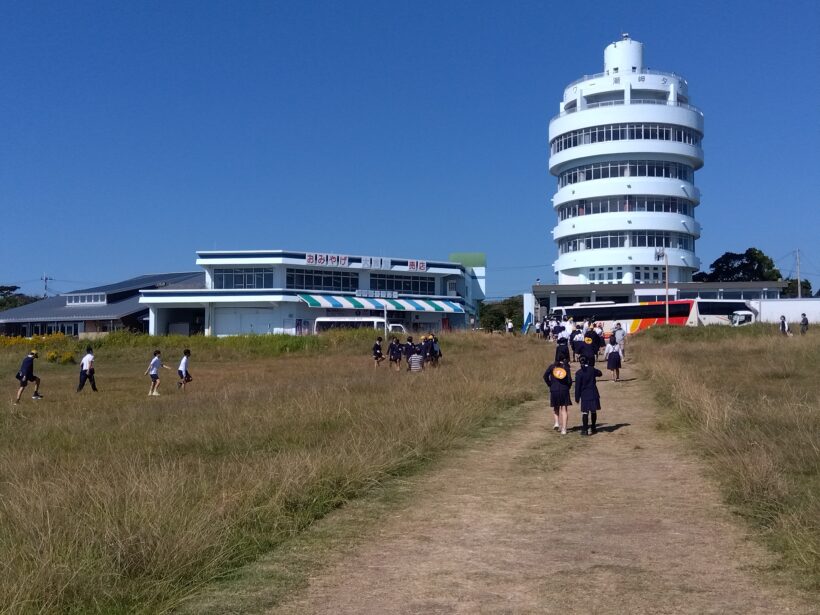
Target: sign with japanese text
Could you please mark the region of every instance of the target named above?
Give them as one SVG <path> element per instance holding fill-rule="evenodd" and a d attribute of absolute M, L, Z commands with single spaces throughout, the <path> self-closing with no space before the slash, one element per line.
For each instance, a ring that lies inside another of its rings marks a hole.
<path fill-rule="evenodd" d="M 306 253 L 306 264 L 309 265 L 327 266 L 336 267 L 345 267 L 349 266 L 349 256 L 345 255 L 318 253 Z"/>
<path fill-rule="evenodd" d="M 399 294 L 397 291 L 375 290 L 360 290 L 362 289 L 356 291 L 356 297 L 376 298 L 393 299 L 397 299 Z"/>
<path fill-rule="evenodd" d="M 390 270 L 392 264 L 390 259 L 381 257 L 368 257 L 362 256 L 362 269 L 377 269 L 381 270 L 383 269 Z"/>
<path fill-rule="evenodd" d="M 419 260 L 409 260 L 408 263 L 408 270 L 412 271 L 427 272 L 427 262 Z"/>

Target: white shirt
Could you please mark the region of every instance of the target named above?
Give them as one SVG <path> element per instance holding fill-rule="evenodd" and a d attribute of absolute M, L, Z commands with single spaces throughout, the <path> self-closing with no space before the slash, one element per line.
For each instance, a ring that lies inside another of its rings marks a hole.
<path fill-rule="evenodd" d="M 181 360 L 178 370 L 184 374 L 187 372 L 187 368 L 188 362 L 189 357 L 184 355 Z"/>
<path fill-rule="evenodd" d="M 151 361 L 149 368 L 149 375 L 158 375 L 158 370 L 162 364 L 160 356 L 155 356 Z"/>
<path fill-rule="evenodd" d="M 83 358 L 81 362 L 81 371 L 87 371 L 93 367 L 94 355 L 91 353 L 87 353 Z"/>
<path fill-rule="evenodd" d="M 620 347 L 617 343 L 614 345 L 607 343 L 605 351 L 605 359 L 612 353 L 616 353 L 622 356 Z"/>

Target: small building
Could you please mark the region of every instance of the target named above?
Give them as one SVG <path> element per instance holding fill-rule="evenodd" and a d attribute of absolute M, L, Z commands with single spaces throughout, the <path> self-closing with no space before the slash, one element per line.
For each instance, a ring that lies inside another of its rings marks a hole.
<path fill-rule="evenodd" d="M 483 254 L 452 255 L 449 261 L 274 250 L 251 251 L 198 251 L 196 263 L 205 271 L 199 288 L 172 287 L 143 289 L 139 302 L 149 310 L 149 333 L 159 335 L 182 331 L 201 318 L 204 335 L 277 334 L 312 334 L 317 317 L 387 317 L 389 322 L 402 324 L 409 331 L 467 328 L 476 324 L 478 302 L 485 297 L 486 260 Z"/>
<path fill-rule="evenodd" d="M 150 288 L 177 288 L 192 284 L 202 284 L 203 272 L 186 272 L 143 275 L 117 283 L 73 291 L 0 312 L 0 332 L 5 335 L 26 337 L 59 333 L 75 336 L 88 337 L 122 329 L 136 331 L 147 331 L 148 308 L 140 303 L 139 290 Z M 200 321 L 199 329 L 204 325 Z"/>

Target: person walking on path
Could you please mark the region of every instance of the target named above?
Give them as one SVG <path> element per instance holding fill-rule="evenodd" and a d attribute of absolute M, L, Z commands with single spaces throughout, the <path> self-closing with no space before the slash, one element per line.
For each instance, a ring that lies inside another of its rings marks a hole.
<path fill-rule="evenodd" d="M 580 404 L 580 408 L 582 415 L 582 424 L 581 435 L 585 436 L 597 433 L 597 412 L 601 409 L 600 396 L 597 387 L 596 378 L 602 376 L 602 372 L 591 365 L 587 356 L 583 354 L 579 360 L 581 367 L 575 374 L 575 401 Z"/>
<path fill-rule="evenodd" d="M 159 371 L 160 368 L 171 369 L 162 363 L 161 356 L 161 351 L 157 349 L 153 352 L 153 357 L 144 375 L 150 375 L 151 383 L 148 395 L 151 396 L 159 396 L 158 388 L 160 384 Z"/>
<path fill-rule="evenodd" d="M 94 363 L 95 359 L 92 348 L 91 346 L 87 346 L 85 355 L 81 361 L 81 367 L 77 392 L 82 391 L 87 381 L 90 383 L 93 393 L 98 391 L 95 380 L 95 370 Z"/>
<path fill-rule="evenodd" d="M 788 323 L 784 315 L 781 315 L 780 319 L 779 328 L 780 333 L 785 336 L 790 336 L 791 334 Z"/>
<path fill-rule="evenodd" d="M 188 369 L 189 360 L 191 353 L 190 349 L 186 349 L 183 351 L 183 355 L 178 368 L 178 375 L 180 379 L 177 384 L 177 387 L 183 391 L 185 390 L 186 384 L 192 382 L 192 377 Z"/>
<path fill-rule="evenodd" d="M 566 338 L 559 338 L 556 345 L 555 356 L 555 363 L 564 362 L 569 363 L 570 359 L 570 355 L 569 346 L 568 342 Z"/>
<path fill-rule="evenodd" d="M 571 391 L 572 381 L 569 362 L 565 360 L 560 361 L 556 360 L 553 364 L 549 365 L 544 373 L 543 378 L 550 391 L 550 405 L 553 410 L 555 423 L 553 429 L 557 431 L 560 430 L 560 435 L 566 435 L 567 431 L 568 410 L 568 406 L 572 405 L 570 391 Z"/>
<path fill-rule="evenodd" d="M 800 334 L 804 336 L 807 332 L 809 326 L 809 322 L 807 318 L 805 313 L 801 313 L 800 330 Z"/>
<path fill-rule="evenodd" d="M 607 369 L 611 372 L 613 380 L 617 382 L 620 380 L 619 375 L 620 369 L 622 365 L 622 351 L 616 340 L 616 338 L 613 334 L 607 344 L 605 350 L 605 359 L 607 363 Z"/>
<path fill-rule="evenodd" d="M 39 377 L 34 374 L 34 360 L 39 357 L 37 350 L 32 349 L 23 360 L 16 377 L 19 382 L 19 386 L 14 403 L 15 405 L 19 404 L 23 391 L 27 386 L 29 382 L 35 382 L 35 389 L 32 396 L 32 400 L 41 400 L 43 397 L 39 392 L 41 381 Z"/>
<path fill-rule="evenodd" d="M 621 351 L 621 356 L 625 361 L 625 349 L 626 331 L 622 327 L 620 323 L 615 323 L 614 333 L 615 339 Z"/>
<path fill-rule="evenodd" d="M 381 336 L 378 336 L 372 348 L 372 356 L 374 360 L 374 367 L 378 368 L 380 364 L 384 359 L 382 348 L 382 342 L 383 340 Z"/>

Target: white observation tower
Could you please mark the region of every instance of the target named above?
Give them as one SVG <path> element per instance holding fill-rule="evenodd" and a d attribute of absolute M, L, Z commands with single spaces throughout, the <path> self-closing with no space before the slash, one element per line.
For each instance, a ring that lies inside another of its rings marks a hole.
<path fill-rule="evenodd" d="M 700 226 L 694 218 L 701 197 L 695 185 L 695 171 L 703 167 L 703 113 L 689 103 L 687 80 L 673 73 L 645 69 L 643 62 L 643 45 L 626 35 L 604 49 L 604 72 L 583 77 L 565 87 L 560 113 L 549 122 L 549 171 L 559 181 L 552 205 L 558 221 L 552 233 L 559 252 L 554 265 L 559 284 L 656 283 L 664 280 L 664 263 L 658 249 L 662 248 L 668 261 L 669 283 L 688 282 L 701 265 L 695 254 L 695 241 L 700 235 Z"/>

